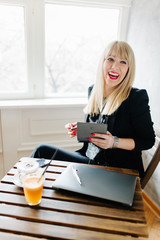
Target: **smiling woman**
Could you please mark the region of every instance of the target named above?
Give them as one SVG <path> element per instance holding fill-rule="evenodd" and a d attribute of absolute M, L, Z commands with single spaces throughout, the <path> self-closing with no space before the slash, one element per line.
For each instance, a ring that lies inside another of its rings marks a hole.
<path fill-rule="evenodd" d="M 86 122 L 94 123 L 107 124 L 107 133 L 102 133 L 92 132 L 93 137 L 89 137 L 88 140 L 84 140 L 84 146 L 75 152 L 71 152 L 61 148 L 58 152 L 57 157 L 58 160 L 93 164 L 110 166 L 112 167 L 127 168 L 137 170 L 142 178 L 144 171 L 142 160 L 142 150 L 150 149 L 153 145 L 155 140 L 155 136 L 148 103 L 148 96 L 146 90 L 137 89 L 132 87 L 135 73 L 135 60 L 133 50 L 127 42 L 121 41 L 115 41 L 110 43 L 104 51 L 100 60 L 95 84 L 89 87 L 88 91 L 89 99 L 86 108 L 84 109 Z M 40 144 L 32 153 L 30 157 L 50 159 L 57 148 L 58 147 L 46 144 Z M 68 123 L 66 126 L 69 136 L 73 137 L 77 136 L 78 123 Z"/>

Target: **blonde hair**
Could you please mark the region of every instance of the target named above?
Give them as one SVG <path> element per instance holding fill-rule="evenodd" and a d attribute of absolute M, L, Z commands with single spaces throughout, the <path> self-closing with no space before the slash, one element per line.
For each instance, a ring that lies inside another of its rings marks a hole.
<path fill-rule="evenodd" d="M 104 85 L 103 68 L 103 64 L 105 59 L 110 55 L 118 56 L 118 57 L 122 59 L 126 59 L 129 65 L 129 68 L 127 73 L 124 79 L 123 80 L 108 97 L 104 108 L 102 114 L 107 115 L 105 114 L 110 115 L 116 111 L 122 103 L 128 97 L 132 87 L 135 75 L 135 59 L 134 54 L 132 49 L 129 45 L 128 43 L 121 41 L 115 41 L 109 44 L 109 45 L 104 51 L 100 59 L 97 70 L 97 74 L 96 81 L 92 90 L 92 92 L 87 105 L 84 110 L 85 113 L 92 114 L 97 114 L 102 110 L 104 103 Z"/>

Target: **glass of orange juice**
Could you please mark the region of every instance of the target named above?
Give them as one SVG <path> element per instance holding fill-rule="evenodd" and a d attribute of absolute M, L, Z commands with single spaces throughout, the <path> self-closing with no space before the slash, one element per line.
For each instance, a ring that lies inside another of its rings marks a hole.
<path fill-rule="evenodd" d="M 23 179 L 23 185 L 24 193 L 27 203 L 31 206 L 38 205 L 41 201 L 43 188 L 44 180 L 44 176 L 40 177 L 40 174 L 38 173 L 33 173 L 31 174 L 27 174 Z"/>

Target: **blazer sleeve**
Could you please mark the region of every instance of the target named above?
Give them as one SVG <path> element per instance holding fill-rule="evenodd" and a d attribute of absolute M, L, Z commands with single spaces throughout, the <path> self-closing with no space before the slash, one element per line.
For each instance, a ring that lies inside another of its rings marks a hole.
<path fill-rule="evenodd" d="M 154 145 L 155 139 L 155 135 L 153 127 L 153 123 L 151 117 L 150 111 L 148 94 L 147 94 L 146 90 L 141 90 L 137 89 L 132 95 L 130 99 L 130 109 L 131 123 L 133 127 L 134 131 L 134 138 L 133 136 L 135 143 L 135 152 L 136 150 L 138 151 L 145 150 L 150 148 Z"/>

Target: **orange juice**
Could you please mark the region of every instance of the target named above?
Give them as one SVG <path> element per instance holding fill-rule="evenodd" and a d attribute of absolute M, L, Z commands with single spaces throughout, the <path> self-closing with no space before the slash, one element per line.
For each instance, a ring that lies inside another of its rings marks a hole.
<path fill-rule="evenodd" d="M 26 201 L 27 201 L 29 205 L 36 205 L 40 203 L 42 195 L 43 188 L 43 184 L 44 178 L 39 179 L 39 177 L 37 176 L 33 176 L 31 175 L 30 177 L 26 177 L 23 182 L 24 193 L 25 195 Z"/>

